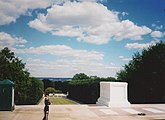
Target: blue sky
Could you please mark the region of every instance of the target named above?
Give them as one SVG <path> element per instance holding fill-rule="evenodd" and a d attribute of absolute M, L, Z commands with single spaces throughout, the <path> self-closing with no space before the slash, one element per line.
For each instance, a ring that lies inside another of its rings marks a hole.
<path fill-rule="evenodd" d="M 32 76 L 39 77 L 71 77 L 77 73 L 81 73 L 82 72 L 90 76 L 109 77 L 116 77 L 116 72 L 120 71 L 123 67 L 123 65 L 128 63 L 134 53 L 155 44 L 160 41 L 165 41 L 165 1 L 163 0 L 119 0 L 34 0 L 22 0 L 24 1 L 10 0 L 6 1 L 0 0 L 0 48 L 9 47 L 26 64 L 26 68 L 28 69 Z"/>

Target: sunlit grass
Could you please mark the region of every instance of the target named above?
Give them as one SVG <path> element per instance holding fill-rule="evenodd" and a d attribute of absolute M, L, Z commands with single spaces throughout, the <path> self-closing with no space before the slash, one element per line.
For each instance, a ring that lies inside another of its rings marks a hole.
<path fill-rule="evenodd" d="M 73 101 L 66 98 L 59 97 L 61 98 L 54 97 L 50 97 L 49 99 L 52 105 L 63 105 L 68 104 L 66 105 L 71 104 L 77 104 L 77 103 Z"/>

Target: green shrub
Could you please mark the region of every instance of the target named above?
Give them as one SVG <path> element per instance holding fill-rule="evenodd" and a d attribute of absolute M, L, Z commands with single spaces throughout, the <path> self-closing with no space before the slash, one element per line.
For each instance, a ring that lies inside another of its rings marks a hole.
<path fill-rule="evenodd" d="M 42 81 L 35 78 L 30 78 L 32 79 L 31 82 L 32 83 L 29 89 L 29 94 L 27 102 L 27 104 L 37 104 L 39 100 L 40 100 L 43 95 L 44 85 L 43 87 L 43 82 Z"/>
<path fill-rule="evenodd" d="M 55 89 L 51 87 L 49 87 L 45 89 L 45 94 L 49 95 L 47 94 L 51 93 L 55 93 Z"/>
<path fill-rule="evenodd" d="M 95 103 L 97 99 L 99 96 L 99 81 L 95 80 L 75 80 L 70 82 L 69 83 L 69 97 L 76 100 L 81 102 L 84 103 Z"/>

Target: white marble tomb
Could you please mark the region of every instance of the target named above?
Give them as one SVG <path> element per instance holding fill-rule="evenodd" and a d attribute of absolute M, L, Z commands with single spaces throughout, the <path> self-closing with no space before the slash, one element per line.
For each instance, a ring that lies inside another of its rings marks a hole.
<path fill-rule="evenodd" d="M 100 96 L 96 104 L 105 105 L 109 107 L 130 107 L 130 104 L 127 98 L 127 85 L 129 85 L 125 82 L 100 82 Z"/>

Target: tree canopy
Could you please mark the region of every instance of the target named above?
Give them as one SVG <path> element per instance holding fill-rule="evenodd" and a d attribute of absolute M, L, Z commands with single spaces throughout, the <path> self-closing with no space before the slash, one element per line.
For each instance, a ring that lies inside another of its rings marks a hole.
<path fill-rule="evenodd" d="M 72 79 L 73 80 L 82 80 L 89 79 L 89 78 L 86 74 L 82 73 L 77 73 L 79 74 L 75 74 Z"/>
<path fill-rule="evenodd" d="M 132 59 L 128 64 L 124 66 L 124 70 L 122 70 L 118 73 L 117 74 L 117 79 L 119 80 L 128 81 L 129 85 L 129 98 L 130 102 L 135 103 L 156 103 L 165 102 L 165 73 L 164 75 L 165 69 L 165 43 L 161 42 L 160 42 L 155 45 L 143 50 L 141 54 L 138 52 L 134 54 Z"/>
<path fill-rule="evenodd" d="M 13 81 L 15 84 L 15 103 L 18 104 L 34 104 L 36 101 L 36 99 L 39 99 L 40 95 L 41 97 L 43 87 L 43 83 L 37 82 L 37 79 L 32 78 L 31 79 L 30 74 L 25 68 L 25 63 L 22 63 L 22 60 L 15 56 L 14 52 L 12 52 L 6 47 L 0 51 L 0 80 L 8 79 Z M 29 90 L 34 87 L 31 86 L 36 86 L 41 89 L 35 92 L 39 93 L 35 97 L 30 94 L 34 94 Z M 35 98 L 30 98 L 33 97 Z"/>

